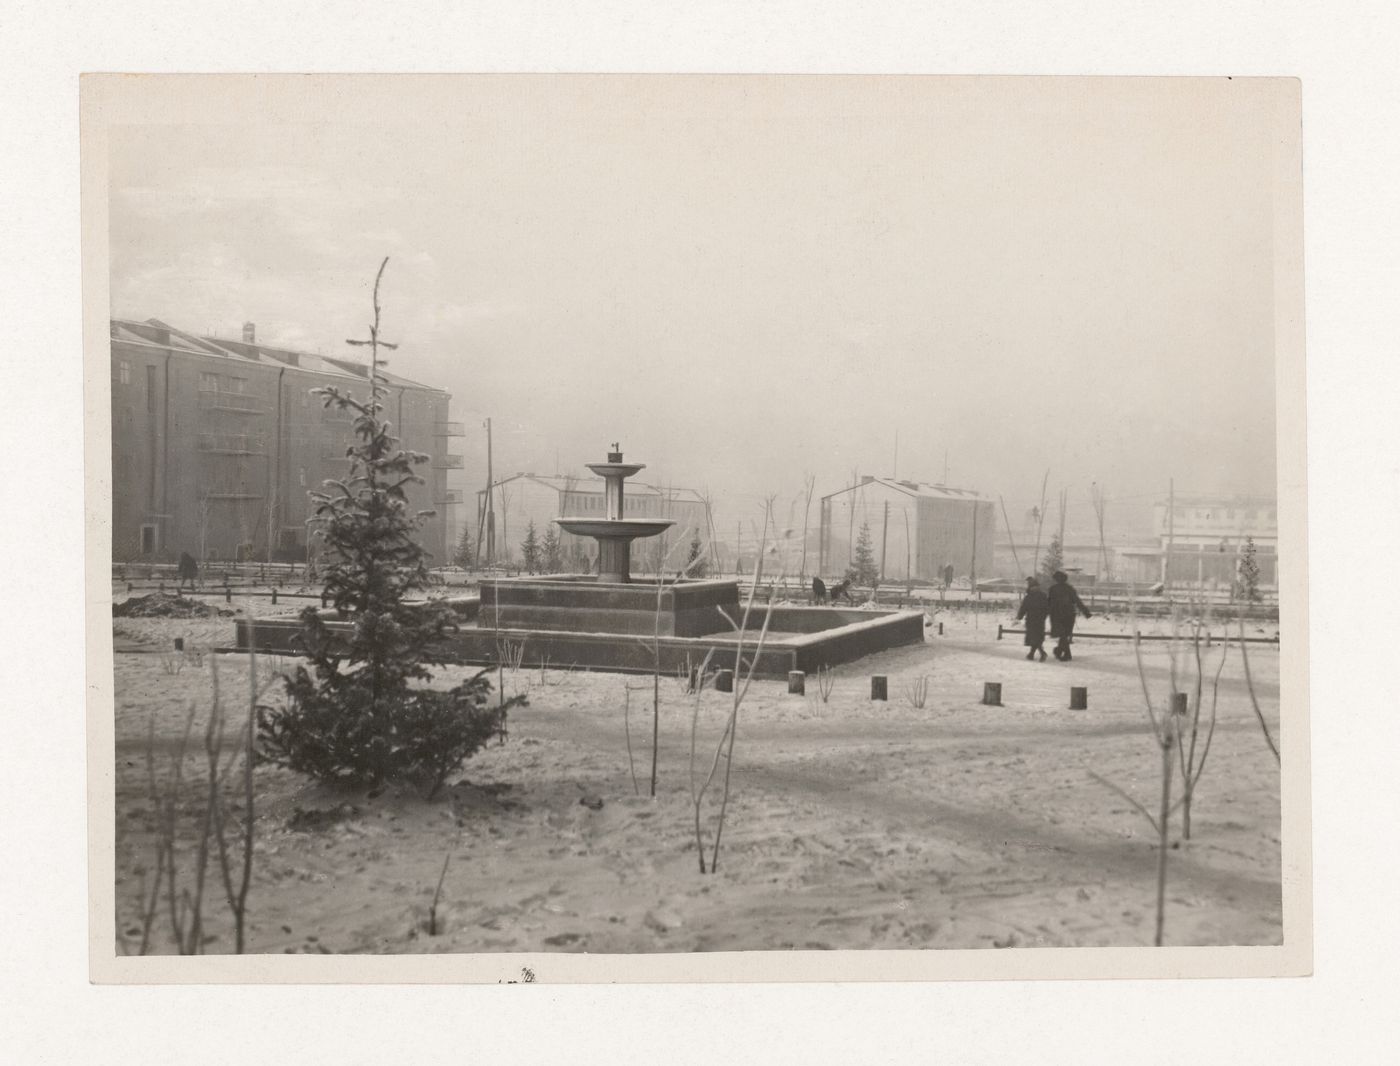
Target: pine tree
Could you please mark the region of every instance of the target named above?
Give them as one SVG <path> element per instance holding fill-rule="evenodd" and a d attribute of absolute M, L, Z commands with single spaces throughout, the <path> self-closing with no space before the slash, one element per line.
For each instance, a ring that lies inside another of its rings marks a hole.
<path fill-rule="evenodd" d="M 560 538 L 558 531 L 554 524 L 550 523 L 542 542 L 542 559 L 545 572 L 551 574 L 559 573 L 563 564 Z"/>
<path fill-rule="evenodd" d="M 533 574 L 539 569 L 541 558 L 541 548 L 535 525 L 532 518 L 528 523 L 526 537 L 520 544 L 524 566 L 528 573 Z"/>
<path fill-rule="evenodd" d="M 696 530 L 690 543 L 686 571 L 691 578 L 700 578 L 705 576 L 707 572 L 707 561 L 701 557 L 703 548 L 698 530 Z"/>
<path fill-rule="evenodd" d="M 1259 602 L 1261 597 L 1259 592 L 1260 570 L 1257 559 L 1257 549 L 1251 536 L 1247 535 L 1239 567 L 1239 581 L 1243 598 L 1249 603 Z"/>
<path fill-rule="evenodd" d="M 515 697 L 496 707 L 488 707 L 491 685 L 483 671 L 447 692 L 413 686 L 432 679 L 428 665 L 440 662 L 440 641 L 456 627 L 452 610 L 444 604 L 406 602 L 408 595 L 427 589 L 427 553 L 413 537 L 429 512 L 410 513 L 405 486 L 423 481 L 412 470 L 430 457 L 401 449 L 382 416 L 384 385 L 378 348 L 392 347 L 379 339 L 379 287 L 387 257 L 374 281 L 374 320 L 367 343 L 371 348 L 369 399 L 362 401 L 332 386 L 316 390 L 326 407 L 353 415 L 354 443 L 346 450 L 351 469 L 344 479 L 326 481 L 326 490 L 313 493 L 326 599 L 354 624 L 332 630 L 315 605 L 302 611 L 302 645 L 312 669 L 300 664 L 285 680 L 287 707 L 258 707 L 258 737 L 262 757 L 324 781 L 347 785 L 375 785 L 388 780 L 405 780 L 437 790 L 445 778 L 499 730 L 506 707 L 524 701 Z"/>
<path fill-rule="evenodd" d="M 1040 572 L 1043 578 L 1048 582 L 1054 573 L 1062 569 L 1063 563 L 1063 554 L 1062 545 L 1058 536 L 1053 534 L 1041 563 Z"/>
<path fill-rule="evenodd" d="M 468 522 L 464 526 L 453 556 L 453 565 L 463 569 L 469 569 L 474 563 L 474 551 L 473 532 Z"/>
<path fill-rule="evenodd" d="M 878 583 L 879 573 L 873 553 L 872 540 L 868 520 L 862 523 L 855 547 L 853 567 L 857 584 L 873 587 Z"/>

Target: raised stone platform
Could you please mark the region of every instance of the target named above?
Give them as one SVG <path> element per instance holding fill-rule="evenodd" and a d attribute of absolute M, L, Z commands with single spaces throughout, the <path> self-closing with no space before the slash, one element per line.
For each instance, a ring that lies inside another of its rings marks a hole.
<path fill-rule="evenodd" d="M 737 621 L 741 610 L 736 580 L 698 580 L 664 584 L 658 593 L 657 584 L 601 582 L 589 577 L 508 578 L 481 584 L 479 627 L 652 636 L 659 624 L 660 635 L 685 637 L 730 630 L 730 619 Z"/>
<path fill-rule="evenodd" d="M 484 603 L 476 626 L 464 623 L 471 610 L 459 609 L 464 628 L 446 640 L 441 652 L 447 661 L 483 665 L 498 663 L 505 641 L 523 647 L 522 666 L 648 673 L 653 669 L 652 637 L 657 587 L 632 584 L 631 589 L 650 593 L 650 606 L 645 612 L 645 628 L 616 632 L 553 629 L 536 626 L 492 626 Z M 876 611 L 774 606 L 766 640 L 755 676 L 782 679 L 791 670 L 811 671 L 852 661 L 885 649 L 923 642 L 924 614 L 918 611 Z M 658 640 L 661 671 L 672 673 L 698 666 L 711 651 L 713 667 L 733 669 L 737 638 L 729 624 L 718 613 L 718 605 L 729 602 L 718 588 L 735 582 L 689 582 L 698 595 L 687 598 L 687 585 L 681 585 L 680 607 L 671 626 L 697 625 L 707 609 L 720 619 L 720 626 L 706 634 L 664 633 Z M 296 619 L 236 619 L 237 650 L 257 649 L 284 654 L 297 654 L 301 625 Z M 765 609 L 755 604 L 742 652 L 746 663 L 751 660 Z M 641 625 L 640 605 L 624 599 L 611 620 L 634 627 Z M 351 622 L 327 619 L 331 628 L 349 627 Z M 509 609 L 492 591 L 502 615 Z M 515 607 L 535 608 L 527 597 Z M 734 618 L 738 619 L 742 610 L 735 600 Z"/>

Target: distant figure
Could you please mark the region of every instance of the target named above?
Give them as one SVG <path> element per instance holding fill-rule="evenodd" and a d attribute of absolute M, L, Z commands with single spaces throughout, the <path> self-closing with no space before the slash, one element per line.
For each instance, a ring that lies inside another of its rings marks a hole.
<path fill-rule="evenodd" d="M 839 599 L 844 599 L 848 604 L 853 602 L 849 594 L 852 581 L 848 578 L 830 587 L 829 602 L 834 605 Z"/>
<path fill-rule="evenodd" d="M 943 571 L 943 581 L 945 590 L 950 589 L 952 585 L 954 577 L 954 569 L 951 563 L 944 566 Z"/>
<path fill-rule="evenodd" d="M 1030 649 L 1025 657 L 1031 661 L 1038 652 L 1040 662 L 1045 662 L 1047 657 L 1043 647 L 1045 636 L 1045 623 L 1051 609 L 1050 601 L 1045 591 L 1041 589 L 1037 577 L 1027 577 L 1027 588 L 1017 615 L 1017 620 L 1025 619 L 1025 631 L 1024 644 Z"/>
<path fill-rule="evenodd" d="M 1062 571 L 1057 571 L 1052 575 L 1054 583 L 1048 593 L 1051 628 L 1051 636 L 1059 640 L 1053 652 L 1059 661 L 1072 661 L 1070 646 L 1077 611 L 1087 618 L 1092 617 L 1091 613 L 1082 602 L 1073 586 L 1069 584 L 1067 575 Z"/>
<path fill-rule="evenodd" d="M 826 586 L 820 577 L 814 577 L 812 585 L 812 601 L 814 605 L 825 605 L 828 601 L 828 595 Z"/>
<path fill-rule="evenodd" d="M 177 574 L 179 581 L 177 588 L 177 595 L 183 590 L 187 581 L 191 591 L 195 591 L 198 572 L 198 566 L 195 559 L 187 552 L 181 552 L 177 566 Z"/>

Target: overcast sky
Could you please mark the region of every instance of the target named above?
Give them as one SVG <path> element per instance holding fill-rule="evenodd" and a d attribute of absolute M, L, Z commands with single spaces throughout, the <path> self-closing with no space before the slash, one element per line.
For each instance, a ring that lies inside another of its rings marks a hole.
<path fill-rule="evenodd" d="M 343 356 L 369 320 L 368 286 L 386 254 L 384 334 L 400 343 L 393 370 L 453 392 L 453 415 L 467 423 L 465 489 L 484 479 L 484 416 L 495 419 L 496 471 L 577 472 L 615 440 L 650 469 L 641 477 L 710 490 L 726 518 L 769 491 L 791 500 L 810 470 L 822 496 L 859 472 L 941 481 L 946 457 L 950 483 L 1005 496 L 1014 513 L 1034 501 L 1046 470 L 1087 509 L 1091 481 L 1128 506 L 1165 490 L 1274 491 L 1274 123 L 1267 83 L 1223 80 L 540 78 L 461 79 L 453 93 L 402 110 L 403 122 L 296 122 L 241 121 L 236 106 L 203 125 L 127 126 L 113 134 L 111 164 L 112 313 L 232 336 L 251 319 L 261 340 Z"/>

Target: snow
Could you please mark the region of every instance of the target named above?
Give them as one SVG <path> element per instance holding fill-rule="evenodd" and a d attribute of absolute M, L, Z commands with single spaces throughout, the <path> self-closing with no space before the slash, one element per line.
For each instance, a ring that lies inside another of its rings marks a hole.
<path fill-rule="evenodd" d="M 994 638 L 1006 615 L 943 612 L 945 635 L 838 668 L 829 703 L 809 676 L 806 697 L 788 695 L 785 681 L 754 681 L 741 711 L 718 873 L 698 873 L 688 768 L 693 700 L 663 676 L 658 797 L 645 796 L 651 731 L 649 678 L 533 669 L 505 675 L 508 691 L 528 690 L 531 705 L 511 711 L 508 741 L 478 753 L 432 803 L 405 789 L 340 794 L 272 766 L 257 769 L 258 843 L 250 905 L 251 952 L 473 952 L 512 951 L 658 952 L 803 948 L 940 948 L 1143 945 L 1153 942 L 1156 835 L 1127 801 L 1090 777 L 1093 771 L 1153 810 L 1160 783 L 1131 642 L 1076 639 L 1074 663 L 1027 663 L 1019 637 Z M 1279 770 L 1253 718 L 1237 646 L 1225 661 L 1211 758 L 1196 793 L 1191 841 L 1180 841 L 1180 816 L 1173 820 L 1166 926 L 1167 944 L 1273 944 L 1281 942 Z M 123 645 L 169 649 L 178 635 L 196 655 L 116 655 L 117 922 L 130 946 L 142 870 L 152 864 L 153 825 L 146 770 L 147 728 L 155 721 L 157 767 L 169 759 L 193 703 L 197 730 L 210 703 L 212 663 L 226 698 L 246 690 L 247 659 L 196 651 L 231 643 L 231 620 L 139 619 L 114 624 Z M 1287 645 L 1249 647 L 1257 696 L 1274 737 L 1278 738 L 1278 662 Z M 706 690 L 696 719 L 698 772 L 708 770 L 732 696 Z M 1155 700 L 1167 703 L 1169 662 L 1166 642 L 1141 647 Z M 206 909 L 210 953 L 231 950 L 228 915 L 218 891 Z M 192 844 L 203 752 L 187 762 L 186 844 Z M 447 854 L 437 936 L 426 932 L 427 909 Z M 719 783 L 708 793 L 702 816 L 707 850 L 713 844 Z M 638 796 L 629 767 L 623 711 L 625 685 L 632 685 L 630 726 Z M 980 706 L 984 681 L 1000 681 L 1004 707 Z M 930 678 L 926 707 L 914 708 L 907 694 L 921 675 Z M 871 674 L 888 675 L 889 702 L 869 700 Z M 1068 711 L 1069 687 L 1088 686 L 1089 710 Z M 1112 616 L 1080 624 L 1112 632 L 1130 621 Z M 438 682 L 450 685 L 472 668 L 442 668 Z M 265 676 L 295 660 L 260 660 Z M 1208 680 L 1221 651 L 1209 651 Z"/>

